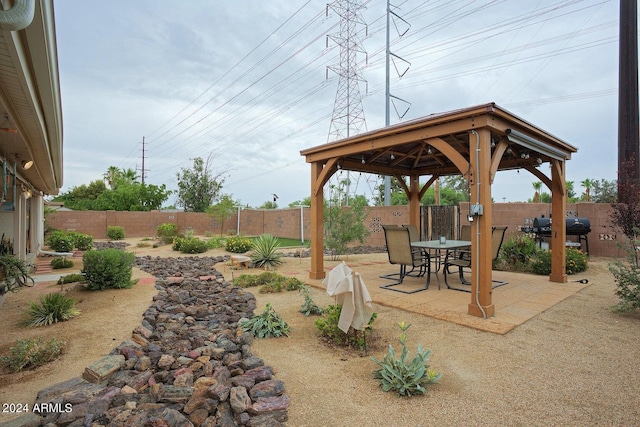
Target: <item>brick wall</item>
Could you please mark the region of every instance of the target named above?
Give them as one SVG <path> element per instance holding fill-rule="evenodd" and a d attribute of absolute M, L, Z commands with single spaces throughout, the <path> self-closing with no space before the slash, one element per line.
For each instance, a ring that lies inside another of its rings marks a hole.
<path fill-rule="evenodd" d="M 193 213 L 162 211 L 143 212 L 58 211 L 50 214 L 47 219 L 48 226 L 57 229 L 78 231 L 92 235 L 97 239 L 105 239 L 108 226 L 115 225 L 124 227 L 126 237 L 155 237 L 157 226 L 163 223 L 177 224 L 180 234 L 190 229 L 197 235 L 235 234 L 238 227 L 238 213 L 234 214 L 222 224 L 203 213 Z M 280 237 L 301 239 L 301 215 L 303 220 L 304 239 L 310 239 L 310 208 L 293 208 L 289 209 L 263 210 L 253 209 L 240 211 L 239 229 L 241 235 L 257 235 L 268 233 Z M 585 203 L 567 204 L 567 216 L 587 217 L 590 221 L 592 230 L 588 237 L 591 256 L 623 257 L 627 254 L 616 245 L 625 237 L 613 231 L 609 225 L 611 205 L 607 204 Z M 493 224 L 508 226 L 506 238 L 520 232 L 522 226 L 532 224 L 534 218 L 542 216 L 548 217 L 551 209 L 550 204 L 540 203 L 494 203 L 493 208 Z M 382 224 L 409 224 L 409 206 L 371 207 L 365 222 L 371 234 L 364 244 L 374 246 L 381 246 L 385 244 Z M 460 205 L 461 224 L 468 224 L 467 215 L 469 211 L 468 202 Z M 575 241 L 574 235 L 568 238 Z"/>

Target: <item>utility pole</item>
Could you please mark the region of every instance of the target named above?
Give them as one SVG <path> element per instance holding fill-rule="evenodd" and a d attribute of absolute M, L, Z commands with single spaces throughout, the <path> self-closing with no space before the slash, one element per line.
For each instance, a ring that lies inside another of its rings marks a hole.
<path fill-rule="evenodd" d="M 408 70 L 410 63 L 407 61 L 392 53 L 390 49 L 390 26 L 392 15 L 407 24 L 407 28 L 402 32 L 399 31 L 398 34 L 401 38 L 409 30 L 410 26 L 405 20 L 395 13 L 391 11 L 391 7 L 390 0 L 387 0 L 386 21 L 386 34 L 385 85 L 385 127 L 390 126 L 390 110 L 392 98 L 399 100 L 409 105 L 409 106 L 399 118 L 402 119 L 410 107 L 410 103 L 394 96 L 390 92 L 390 67 L 392 56 L 407 64 L 406 70 L 400 72 L 396 66 L 396 69 L 401 79 Z M 389 175 L 385 175 L 384 190 L 384 205 L 389 206 L 390 204 L 390 193 L 391 181 Z"/>
<path fill-rule="evenodd" d="M 143 135 L 142 142 L 142 166 L 140 170 L 141 170 L 141 181 L 143 185 L 145 182 L 146 169 L 145 168 L 145 142 L 145 138 Z"/>
<path fill-rule="evenodd" d="M 639 124 L 638 65 L 637 14 L 637 0 L 620 0 L 619 59 L 619 84 L 618 135 L 618 202 L 626 204 L 626 200 L 621 200 L 625 191 L 619 191 L 629 185 L 640 185 L 640 147 Z"/>

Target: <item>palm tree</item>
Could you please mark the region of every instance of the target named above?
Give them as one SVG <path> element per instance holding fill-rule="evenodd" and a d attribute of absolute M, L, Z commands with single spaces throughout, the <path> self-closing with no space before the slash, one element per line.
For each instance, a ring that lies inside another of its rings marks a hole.
<path fill-rule="evenodd" d="M 542 187 L 543 183 L 540 181 L 539 181 L 532 183 L 532 184 L 535 191 L 533 198 L 533 202 L 536 203 L 540 203 L 540 191 Z"/>
<path fill-rule="evenodd" d="M 594 181 L 588 178 L 581 182 L 581 186 L 585 188 L 584 199 L 584 201 L 590 202 L 590 188 L 594 185 Z"/>
<path fill-rule="evenodd" d="M 114 189 L 115 183 L 117 179 L 121 174 L 121 172 L 119 168 L 115 166 L 109 166 L 108 171 L 103 174 L 103 178 L 106 183 L 110 189 Z"/>

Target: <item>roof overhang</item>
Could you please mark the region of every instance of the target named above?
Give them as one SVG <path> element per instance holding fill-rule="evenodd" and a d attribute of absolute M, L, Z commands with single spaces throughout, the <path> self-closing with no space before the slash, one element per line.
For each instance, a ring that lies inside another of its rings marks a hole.
<path fill-rule="evenodd" d="M 36 190 L 46 194 L 57 194 L 63 183 L 63 167 L 62 114 L 53 5 L 53 0 L 37 0 L 35 4 L 32 21 L 26 28 L 14 30 L 0 27 L 0 127 L 16 132 L 0 132 L 0 157 L 6 158 L 9 163 L 16 163 L 17 159 L 34 160 L 33 167 L 27 170 L 19 168 L 19 177 Z M 4 9 L 9 9 L 7 2 L 3 1 Z"/>

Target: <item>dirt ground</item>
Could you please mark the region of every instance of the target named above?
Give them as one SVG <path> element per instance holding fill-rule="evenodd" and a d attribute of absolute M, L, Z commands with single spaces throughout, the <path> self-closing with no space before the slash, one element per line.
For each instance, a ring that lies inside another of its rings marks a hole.
<path fill-rule="evenodd" d="M 392 308 L 375 306 L 378 316 L 368 340 L 369 354 L 328 347 L 317 338 L 314 316 L 306 317 L 298 312 L 304 299 L 300 293 L 261 294 L 255 291 L 259 313 L 268 301 L 292 328 L 289 338 L 255 340 L 252 348 L 285 384 L 291 403 L 288 426 L 373 426 L 472 425 L 483 424 L 506 425 L 640 425 L 640 371 L 636 368 L 640 355 L 640 315 L 614 315 L 609 308 L 617 302 L 614 281 L 607 268 L 607 260 L 597 260 L 590 263 L 588 287 L 505 335 L 492 334 Z M 60 289 L 56 285 L 41 284 L 8 296 L 0 310 L 0 322 L 4 332 L 0 338 L 0 352 L 4 353 L 17 339 L 34 336 L 55 337 L 69 341 L 68 351 L 58 360 L 34 371 L 0 375 L 0 403 L 33 402 L 38 391 L 60 381 L 81 375 L 85 367 L 107 353 L 130 335 L 156 292 L 152 285 L 139 284 L 128 290 L 92 292 L 65 286 L 65 292 L 80 301 L 77 307 L 83 312 L 79 317 L 50 327 L 22 328 L 17 324 L 26 305 L 44 293 Z M 398 350 L 398 321 L 410 322 L 408 346 L 412 358 L 418 343 L 432 350 L 431 367 L 444 375 L 439 384 L 430 386 L 427 396 L 400 398 L 392 393 L 384 393 L 370 375 L 375 366 L 369 355 L 382 359 L 390 343 Z M 322 307 L 334 301 L 320 289 L 312 288 L 314 301 Z M 154 249 L 151 254 L 161 256 L 178 256 L 169 250 L 165 253 Z M 139 256 L 146 250 L 135 249 Z M 0 422 L 8 417 L 0 414 Z"/>

